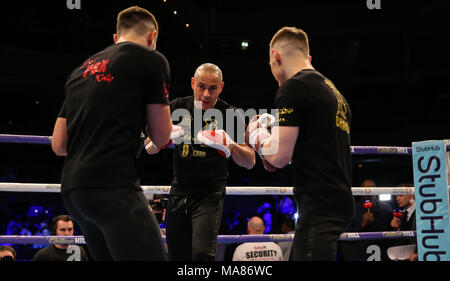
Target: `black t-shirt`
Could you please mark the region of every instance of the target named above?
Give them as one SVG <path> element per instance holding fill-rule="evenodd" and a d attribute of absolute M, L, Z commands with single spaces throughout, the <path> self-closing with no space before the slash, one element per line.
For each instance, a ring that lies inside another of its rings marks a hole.
<path fill-rule="evenodd" d="M 66 249 L 62 249 L 58 248 L 54 245 L 51 245 L 38 251 L 34 256 L 32 260 L 35 261 L 87 261 L 88 257 L 86 252 L 82 246 L 76 245 L 71 245 Z"/>
<path fill-rule="evenodd" d="M 352 164 L 350 148 L 350 131 L 351 113 L 349 105 L 330 80 L 315 70 L 308 69 L 299 72 L 282 84 L 278 91 L 275 101 L 276 107 L 279 111 L 278 118 L 279 126 L 294 126 L 299 127 L 299 134 L 295 146 L 291 163 L 295 193 L 299 202 L 299 212 L 312 212 L 323 215 L 347 218 L 352 218 L 354 211 L 354 200 L 351 192 Z"/>
<path fill-rule="evenodd" d="M 65 88 L 66 98 L 61 110 L 59 116 L 67 118 L 68 141 L 66 157 L 62 173 L 62 192 L 68 191 L 75 188 L 92 187 L 113 187 L 140 188 L 137 172 L 137 163 L 136 156 L 142 147 L 140 135 L 146 124 L 146 104 L 168 104 L 168 92 L 170 80 L 170 74 L 169 65 L 165 57 L 160 53 L 143 46 L 129 42 L 122 42 L 110 46 L 86 60 L 81 66 L 75 69 L 67 80 Z"/>
<path fill-rule="evenodd" d="M 183 194 L 187 192 L 221 191 L 225 191 L 225 187 L 228 176 L 228 160 L 220 155 L 217 150 L 206 146 L 202 144 L 195 144 L 197 135 L 200 129 L 222 129 L 226 131 L 235 142 L 242 143 L 245 141 L 245 120 L 242 114 L 232 106 L 220 99 L 218 99 L 213 109 L 206 111 L 194 108 L 194 96 L 173 99 L 170 103 L 173 123 L 181 126 L 184 130 L 183 142 L 175 145 L 173 157 L 173 168 L 174 174 L 171 193 L 176 194 Z M 235 116 L 231 120 L 230 112 L 234 112 Z M 229 123 L 233 119 L 233 126 Z M 215 109 L 217 114 L 213 114 Z M 240 127 L 237 125 L 240 121 Z M 219 117 L 220 114 L 223 118 Z"/>

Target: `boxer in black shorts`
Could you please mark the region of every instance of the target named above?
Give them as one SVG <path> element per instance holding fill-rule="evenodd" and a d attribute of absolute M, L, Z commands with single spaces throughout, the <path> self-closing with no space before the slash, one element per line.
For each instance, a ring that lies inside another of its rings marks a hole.
<path fill-rule="evenodd" d="M 156 144 L 161 146 L 168 143 L 172 128 L 168 98 L 168 91 L 170 80 L 169 66 L 165 57 L 155 50 L 158 31 L 157 20 L 147 10 L 134 6 L 119 12 L 117 19 L 117 32 L 114 36 L 114 44 L 90 57 L 72 72 L 65 85 L 66 97 L 55 124 L 52 140 L 52 148 L 57 155 L 66 156 L 61 177 L 61 188 L 63 200 L 68 211 L 78 223 L 94 260 L 167 260 L 156 218 L 151 211 L 141 189 L 137 172 L 137 156 L 142 147 L 140 136 L 142 130 L 146 130 Z"/>
<path fill-rule="evenodd" d="M 183 128 L 182 140 L 176 143 L 173 156 L 173 165 L 174 175 L 171 188 L 166 216 L 166 233 L 169 258 L 173 260 L 183 260 L 210 261 L 215 259 L 218 232 L 221 220 L 228 172 L 228 158 L 232 158 L 237 165 L 249 169 L 253 168 L 255 161 L 255 154 L 252 148 L 245 144 L 245 123 L 244 116 L 235 111 L 236 118 L 227 118 L 227 111 L 236 109 L 217 97 L 223 89 L 222 73 L 219 67 L 210 63 L 205 63 L 198 67 L 191 81 L 191 86 L 195 95 L 176 99 L 170 101 L 170 106 L 174 123 Z M 239 133 L 239 125 L 234 126 L 235 132 L 226 131 L 229 121 L 241 123 L 241 129 Z M 147 145 L 147 152 L 152 154 L 160 151 L 153 146 Z M 218 114 L 206 117 L 213 109 Z M 199 126 L 194 125 L 197 121 Z"/>
<path fill-rule="evenodd" d="M 257 117 L 251 120 L 248 127 L 249 139 L 254 140 L 251 144 L 261 156 L 266 169 L 271 170 L 289 165 L 292 171 L 294 191 L 299 213 L 292 250 L 293 260 L 336 260 L 337 250 L 337 239 L 350 223 L 354 214 L 354 203 L 351 191 L 352 169 L 350 146 L 350 130 L 351 112 L 348 103 L 331 81 L 312 68 L 307 35 L 303 30 L 293 27 L 284 27 L 275 34 L 270 44 L 270 64 L 272 72 L 279 85 L 274 105 L 279 110 L 275 120 L 279 123 L 268 130 L 257 126 Z M 276 151 L 271 147 L 279 147 Z"/>

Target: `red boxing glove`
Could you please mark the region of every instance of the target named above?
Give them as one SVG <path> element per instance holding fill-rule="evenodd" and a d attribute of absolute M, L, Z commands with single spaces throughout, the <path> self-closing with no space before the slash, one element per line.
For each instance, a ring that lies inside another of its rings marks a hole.
<path fill-rule="evenodd" d="M 221 156 L 228 158 L 231 154 L 231 146 L 233 143 L 232 139 L 229 136 L 224 130 L 220 129 L 221 130 L 200 130 L 198 134 L 197 133 L 197 138 L 200 142 L 209 147 L 216 149 Z"/>

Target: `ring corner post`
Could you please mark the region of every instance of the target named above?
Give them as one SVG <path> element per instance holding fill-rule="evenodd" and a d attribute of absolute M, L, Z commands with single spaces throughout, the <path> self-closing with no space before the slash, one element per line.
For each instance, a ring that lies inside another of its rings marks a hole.
<path fill-rule="evenodd" d="M 417 243 L 418 257 L 419 261 L 450 261 L 450 234 L 449 211 L 449 192 L 448 188 L 449 184 L 449 153 L 446 148 L 450 142 L 447 140 L 428 140 L 430 141 L 412 142 L 412 155 L 414 179 L 416 208 L 417 234 Z"/>

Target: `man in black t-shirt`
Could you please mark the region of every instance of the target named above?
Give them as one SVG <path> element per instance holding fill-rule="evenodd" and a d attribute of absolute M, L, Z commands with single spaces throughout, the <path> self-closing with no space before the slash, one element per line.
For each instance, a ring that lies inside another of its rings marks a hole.
<path fill-rule="evenodd" d="M 205 63 L 198 67 L 191 81 L 191 86 L 195 95 L 176 99 L 170 101 L 170 106 L 174 123 L 183 128 L 184 134 L 175 143 L 173 158 L 174 175 L 170 192 L 166 217 L 166 233 L 169 258 L 173 260 L 183 260 L 210 261 L 215 259 L 218 232 L 221 220 L 226 184 L 228 176 L 227 164 L 229 156 L 240 166 L 250 169 L 255 165 L 255 154 L 252 148 L 245 144 L 245 121 L 243 111 L 237 110 L 232 106 L 218 98 L 223 88 L 222 73 L 219 67 L 210 63 Z M 147 151 L 150 155 L 160 150 L 147 144 Z"/>
<path fill-rule="evenodd" d="M 37 251 L 33 257 L 33 261 L 88 261 L 88 256 L 85 250 L 82 246 L 78 245 L 62 244 L 54 244 Z M 74 224 L 73 220 L 70 216 L 66 215 L 61 215 L 54 218 L 51 225 L 52 235 L 61 236 L 74 236 Z"/>
<path fill-rule="evenodd" d="M 284 27 L 275 34 L 270 44 L 270 64 L 272 73 L 280 85 L 274 102 L 278 110 L 275 125 L 269 130 L 259 125 L 258 117 L 251 120 L 247 129 L 250 143 L 261 156 L 266 169 L 273 170 L 290 164 L 293 176 L 294 191 L 299 213 L 292 250 L 294 260 L 335 260 L 337 252 L 337 239 L 351 221 L 354 213 L 354 203 L 351 191 L 352 167 L 350 147 L 350 130 L 351 112 L 348 103 L 331 81 L 315 70 L 310 63 L 308 40 L 306 33 L 298 28 Z"/>
<path fill-rule="evenodd" d="M 57 155 L 66 156 L 61 177 L 61 191 L 66 208 L 78 223 L 92 255 L 95 260 L 167 260 L 158 225 L 155 217 L 151 211 L 141 189 L 137 172 L 137 156 L 142 147 L 140 137 L 142 129 L 146 131 L 156 145 L 162 146 L 168 142 L 172 127 L 168 102 L 168 92 L 170 80 L 170 72 L 168 63 L 165 57 L 155 50 L 158 31 L 157 21 L 151 13 L 137 6 L 133 6 L 120 12 L 117 19 L 117 32 L 114 36 L 114 44 L 89 58 L 72 72 L 65 85 L 66 98 L 56 122 L 52 138 L 52 148 Z"/>

